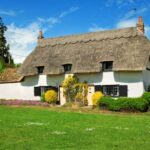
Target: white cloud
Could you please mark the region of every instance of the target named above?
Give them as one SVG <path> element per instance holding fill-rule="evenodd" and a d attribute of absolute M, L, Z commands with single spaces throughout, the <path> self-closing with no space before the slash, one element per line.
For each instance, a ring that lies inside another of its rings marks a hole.
<path fill-rule="evenodd" d="M 119 8 L 123 7 L 124 6 L 132 5 L 137 1 L 135 0 L 107 0 L 105 4 L 106 7 L 112 7 L 110 6 L 115 5 Z"/>
<path fill-rule="evenodd" d="M 132 19 L 123 20 L 119 21 L 116 25 L 116 28 L 122 28 L 131 27 L 135 27 L 137 22 L 137 19 L 136 18 L 132 18 Z"/>
<path fill-rule="evenodd" d="M 51 26 L 57 23 L 60 23 L 62 18 L 63 18 L 68 15 L 78 10 L 80 8 L 76 7 L 72 7 L 67 10 L 62 12 L 56 17 L 43 18 L 39 17 L 38 20 L 39 22 L 44 23 L 52 25 Z"/>
<path fill-rule="evenodd" d="M 91 32 L 102 31 L 107 30 L 107 28 L 101 27 L 95 24 L 93 24 L 93 26 L 89 28 L 90 33 Z"/>
<path fill-rule="evenodd" d="M 65 11 L 62 12 L 59 16 L 59 18 L 62 18 L 69 14 L 70 14 L 78 10 L 80 8 L 78 7 L 71 7 L 69 10 Z"/>
<path fill-rule="evenodd" d="M 135 8 L 126 13 L 123 19 L 128 19 L 134 17 L 136 14 L 136 16 L 141 15 L 147 11 L 149 9 L 147 7 L 143 7 L 139 9 L 137 9 Z"/>
<path fill-rule="evenodd" d="M 47 18 L 38 18 L 38 21 L 42 23 L 46 23 L 55 24 L 59 22 L 58 18 L 51 17 L 49 18 L 45 19 Z"/>
<path fill-rule="evenodd" d="M 16 25 L 12 24 L 8 25 L 7 27 L 8 29 L 6 33 L 7 42 L 9 43 L 10 47 L 10 52 L 12 55 L 15 61 L 15 63 L 18 63 L 23 61 L 25 57 L 21 57 L 24 56 L 26 56 L 32 51 L 36 44 L 38 31 L 40 30 L 40 26 L 36 23 L 33 23 L 25 27 L 17 27 Z"/>
<path fill-rule="evenodd" d="M 0 15 L 15 16 L 16 14 L 14 11 L 10 10 L 7 11 L 0 9 Z"/>
<path fill-rule="evenodd" d="M 32 22 L 32 23 L 26 26 L 22 27 L 17 26 L 14 24 L 13 23 L 7 26 L 8 30 L 6 32 L 6 37 L 8 44 L 9 42 L 10 47 L 10 51 L 14 59 L 15 63 L 19 63 L 23 61 L 26 58 L 21 56 L 26 56 L 33 50 L 36 45 L 39 29 L 40 31 L 42 27 L 43 32 L 51 28 L 56 24 L 61 22 L 61 19 L 67 15 L 72 13 L 79 9 L 77 8 L 79 7 L 71 7 L 68 11 L 64 11 L 64 12 L 59 14 L 58 17 L 41 18 L 39 17 L 36 22 Z"/>
<path fill-rule="evenodd" d="M 132 27 L 136 27 L 137 21 L 138 21 L 137 18 L 131 18 L 133 19 L 129 19 L 120 21 L 116 24 L 116 28 L 121 28 Z M 145 34 L 149 39 L 150 37 L 150 26 L 145 25 Z"/>

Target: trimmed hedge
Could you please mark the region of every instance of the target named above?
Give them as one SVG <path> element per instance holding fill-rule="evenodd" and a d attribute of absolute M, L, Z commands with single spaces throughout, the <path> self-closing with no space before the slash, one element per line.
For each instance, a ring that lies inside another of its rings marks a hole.
<path fill-rule="evenodd" d="M 142 95 L 142 99 L 143 98 L 148 101 L 149 105 L 150 105 L 150 92 L 146 92 Z"/>
<path fill-rule="evenodd" d="M 122 98 L 114 99 L 110 97 L 102 97 L 99 103 L 99 105 L 101 108 L 105 108 L 112 111 L 137 111 L 146 112 L 148 109 L 148 101 L 143 98 Z"/>

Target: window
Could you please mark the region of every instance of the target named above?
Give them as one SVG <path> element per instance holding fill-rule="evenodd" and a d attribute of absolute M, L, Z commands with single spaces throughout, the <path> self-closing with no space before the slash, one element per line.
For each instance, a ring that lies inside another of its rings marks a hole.
<path fill-rule="evenodd" d="M 41 66 L 37 67 L 38 74 L 42 74 L 44 69 L 44 66 Z"/>
<path fill-rule="evenodd" d="M 41 94 L 46 92 L 47 91 L 52 89 L 53 90 L 58 91 L 58 88 L 53 86 L 37 86 L 39 87 L 34 87 L 34 96 L 41 96 Z"/>
<path fill-rule="evenodd" d="M 95 85 L 95 92 L 98 91 L 100 91 L 106 96 L 119 97 L 117 96 L 126 97 L 128 96 L 128 86 L 126 85 Z"/>
<path fill-rule="evenodd" d="M 66 73 L 70 73 L 71 72 L 72 64 L 67 64 L 63 65 L 64 68 L 64 72 Z"/>
<path fill-rule="evenodd" d="M 113 61 L 104 61 L 106 62 L 102 62 L 102 70 L 105 71 L 112 71 L 113 65 Z"/>
<path fill-rule="evenodd" d="M 150 56 L 149 59 L 146 69 L 146 70 L 150 71 Z"/>
<path fill-rule="evenodd" d="M 109 96 L 119 96 L 119 86 L 117 85 L 106 85 L 108 86 L 103 86 L 103 91 L 104 95 Z"/>

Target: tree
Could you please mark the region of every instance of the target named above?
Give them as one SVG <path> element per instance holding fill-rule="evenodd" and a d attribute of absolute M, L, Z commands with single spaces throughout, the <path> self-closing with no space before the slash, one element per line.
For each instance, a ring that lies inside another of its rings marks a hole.
<path fill-rule="evenodd" d="M 0 57 L 5 63 L 11 65 L 9 64 L 13 64 L 13 60 L 11 54 L 9 52 L 9 43 L 8 45 L 4 34 L 7 30 L 7 28 L 4 24 L 1 17 L 0 18 Z"/>

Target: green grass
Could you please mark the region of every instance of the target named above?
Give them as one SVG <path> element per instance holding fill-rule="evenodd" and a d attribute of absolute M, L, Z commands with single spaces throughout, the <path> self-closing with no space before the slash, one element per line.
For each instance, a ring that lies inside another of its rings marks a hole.
<path fill-rule="evenodd" d="M 6 106 L 0 106 L 0 150 L 39 150 L 103 150 L 150 150 L 150 113 L 140 114 L 102 114 L 70 112 L 65 112 L 48 109 L 32 108 L 18 108 Z"/>

